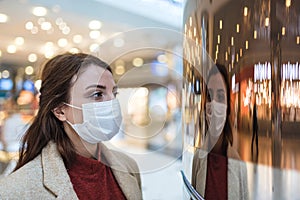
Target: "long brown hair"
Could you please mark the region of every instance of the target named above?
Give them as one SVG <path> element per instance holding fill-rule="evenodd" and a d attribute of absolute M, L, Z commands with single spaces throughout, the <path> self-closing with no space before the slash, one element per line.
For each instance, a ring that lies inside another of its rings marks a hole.
<path fill-rule="evenodd" d="M 41 86 L 40 93 L 39 110 L 31 125 L 26 132 L 23 139 L 18 162 L 15 171 L 32 160 L 43 151 L 42 150 L 50 140 L 56 143 L 59 152 L 67 165 L 71 164 L 76 156 L 74 146 L 64 130 L 62 122 L 56 118 L 52 111 L 64 102 L 69 102 L 70 96 L 70 89 L 74 83 L 73 78 L 78 72 L 81 67 L 85 67 L 92 64 L 102 67 L 112 72 L 108 64 L 96 57 L 88 54 L 80 53 L 76 54 L 67 53 L 58 55 L 48 61 L 44 66 L 41 75 L 42 84 Z"/>

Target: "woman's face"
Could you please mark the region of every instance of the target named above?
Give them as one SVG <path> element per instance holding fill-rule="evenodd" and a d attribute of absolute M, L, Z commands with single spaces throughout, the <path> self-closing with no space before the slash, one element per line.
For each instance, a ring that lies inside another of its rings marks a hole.
<path fill-rule="evenodd" d="M 221 103 L 227 105 L 227 97 L 225 81 L 220 73 L 218 73 L 211 76 L 207 84 L 207 94 L 206 101 L 207 103 L 213 101 L 213 100 L 219 103 Z M 208 113 L 211 114 L 211 110 L 207 110 Z"/>
<path fill-rule="evenodd" d="M 117 87 L 112 75 L 110 71 L 104 69 L 104 68 L 92 64 L 79 71 L 77 79 L 73 85 L 70 89 L 70 100 L 69 104 L 79 107 L 82 107 L 82 103 L 83 104 L 94 102 L 99 102 L 106 101 L 114 99 L 117 93 Z M 74 108 L 67 106 L 65 114 L 67 118 L 72 124 L 77 123 L 82 123 L 83 121 L 82 110 Z"/>

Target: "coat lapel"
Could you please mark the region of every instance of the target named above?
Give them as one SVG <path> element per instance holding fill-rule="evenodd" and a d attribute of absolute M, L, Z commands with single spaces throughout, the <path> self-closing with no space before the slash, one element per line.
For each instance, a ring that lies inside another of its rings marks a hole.
<path fill-rule="evenodd" d="M 124 164 L 113 152 L 113 151 L 109 149 L 103 144 L 102 143 L 100 147 L 101 149 L 101 153 L 104 158 L 111 168 L 114 175 L 119 185 L 127 199 L 139 199 L 142 197 L 141 190 L 139 187 L 137 180 L 137 177 L 134 176 L 134 173 L 136 173 L 135 169 L 130 169 L 133 171 L 130 171 L 129 167 Z"/>
<path fill-rule="evenodd" d="M 57 147 L 55 143 L 51 142 L 49 142 L 49 143 L 42 151 L 42 158 L 43 178 L 43 182 L 45 187 L 51 192 L 59 199 L 78 199 L 76 194 L 74 190 L 68 174 L 65 167 L 64 163 L 58 151 L 57 152 Z"/>

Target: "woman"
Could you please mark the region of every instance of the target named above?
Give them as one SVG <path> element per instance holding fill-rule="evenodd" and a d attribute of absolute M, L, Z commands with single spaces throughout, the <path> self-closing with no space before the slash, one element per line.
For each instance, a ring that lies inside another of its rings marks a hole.
<path fill-rule="evenodd" d="M 230 120 L 230 90 L 227 72 L 225 66 L 217 64 L 208 72 L 207 85 L 205 104 L 205 116 L 207 126 L 206 139 L 202 149 L 197 149 L 194 155 L 192 173 L 192 184 L 201 195 L 206 199 L 248 199 L 247 176 L 246 167 L 243 163 L 239 161 L 239 156 L 236 150 L 232 147 L 233 141 L 233 136 L 229 118 Z"/>
<path fill-rule="evenodd" d="M 52 199 L 56 198 L 63 199 L 142 199 L 140 176 L 138 172 L 138 167 L 134 161 L 125 155 L 108 149 L 100 142 L 110 139 L 118 133 L 122 118 L 119 104 L 116 98 L 117 90 L 110 67 L 105 63 L 96 57 L 82 53 L 76 54 L 66 53 L 53 58 L 46 63 L 42 72 L 42 85 L 40 91 L 40 107 L 36 117 L 24 137 L 19 159 L 15 171 L 7 177 L 0 180 L 0 199 Z"/>

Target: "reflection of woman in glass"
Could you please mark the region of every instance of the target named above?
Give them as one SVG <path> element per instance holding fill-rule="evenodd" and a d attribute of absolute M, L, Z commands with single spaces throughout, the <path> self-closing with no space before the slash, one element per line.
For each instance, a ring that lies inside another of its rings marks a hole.
<path fill-rule="evenodd" d="M 193 161 L 192 176 L 192 184 L 199 193 L 206 199 L 248 199 L 247 177 L 246 166 L 240 161 L 238 161 L 239 156 L 236 150 L 232 147 L 233 141 L 233 135 L 229 119 L 230 111 L 230 92 L 227 72 L 225 67 L 217 64 L 216 66 L 213 66 L 208 75 L 207 84 L 207 92 L 205 105 L 206 123 L 207 125 L 206 138 L 204 142 L 203 148 L 196 150 Z"/>

